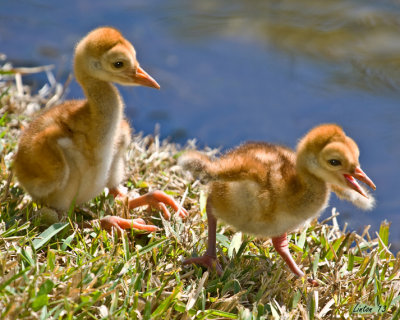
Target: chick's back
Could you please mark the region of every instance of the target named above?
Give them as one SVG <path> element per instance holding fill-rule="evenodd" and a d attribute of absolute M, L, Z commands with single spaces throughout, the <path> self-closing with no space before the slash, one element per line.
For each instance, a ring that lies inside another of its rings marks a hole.
<path fill-rule="evenodd" d="M 286 231 L 305 220 L 301 217 L 294 217 L 296 221 L 292 221 L 292 217 L 286 199 L 296 194 L 299 187 L 295 167 L 295 153 L 287 147 L 260 142 L 250 142 L 242 145 L 232 150 L 221 157 L 213 161 L 198 152 L 192 152 L 180 161 L 184 168 L 198 174 L 201 168 L 209 180 L 209 196 L 213 209 L 213 214 L 241 231 L 257 235 L 269 236 Z M 290 226 L 285 223 L 281 223 L 282 218 L 288 222 Z M 284 218 L 285 213 L 289 214 L 289 219 Z M 278 223 L 283 229 L 279 228 Z"/>

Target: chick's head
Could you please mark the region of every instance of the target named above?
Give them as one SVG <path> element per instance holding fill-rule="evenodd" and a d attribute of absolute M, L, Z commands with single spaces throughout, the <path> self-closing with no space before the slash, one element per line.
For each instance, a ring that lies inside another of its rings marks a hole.
<path fill-rule="evenodd" d="M 319 126 L 311 130 L 300 142 L 298 146 L 298 153 L 300 157 L 300 164 L 304 167 L 311 173 L 328 183 L 346 189 L 350 189 L 357 192 L 363 196 L 368 197 L 366 190 L 356 181 L 356 179 L 364 183 L 375 190 L 376 188 L 371 179 L 360 169 L 359 158 L 360 153 L 357 144 L 350 137 L 346 136 L 344 132 L 339 126 L 332 124 L 328 124 Z"/>
<path fill-rule="evenodd" d="M 136 53 L 135 49 L 131 43 L 123 37 L 119 31 L 113 28 L 107 27 L 102 27 L 92 31 L 78 43 L 75 53 L 75 72 L 79 81 L 79 76 L 83 74 L 103 81 L 119 83 L 123 85 L 146 86 L 156 88 L 160 88 L 157 82 L 141 68 L 136 58 Z"/>

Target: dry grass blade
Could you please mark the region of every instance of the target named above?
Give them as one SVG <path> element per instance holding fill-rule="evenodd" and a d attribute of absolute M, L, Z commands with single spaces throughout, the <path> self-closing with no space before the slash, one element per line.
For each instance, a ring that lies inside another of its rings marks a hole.
<path fill-rule="evenodd" d="M 9 71 L 11 73 L 18 73 L 23 75 L 26 74 L 31 74 L 43 72 L 48 71 L 54 69 L 54 65 L 45 65 L 47 66 L 29 67 L 13 68 L 5 71 Z"/>

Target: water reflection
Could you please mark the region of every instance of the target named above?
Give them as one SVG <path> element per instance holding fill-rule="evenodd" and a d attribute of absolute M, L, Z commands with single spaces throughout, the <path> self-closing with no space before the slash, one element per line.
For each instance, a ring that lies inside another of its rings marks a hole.
<path fill-rule="evenodd" d="M 328 62 L 332 82 L 347 87 L 352 87 L 381 93 L 398 91 L 400 83 L 400 6 L 391 2 L 370 2 L 330 0 L 326 1 L 304 0 L 265 1 L 261 0 L 187 1 L 175 0 L 173 5 L 168 4 L 163 7 L 168 14 L 165 18 L 167 23 L 179 37 L 189 40 L 209 37 L 213 34 L 220 34 L 235 37 L 239 36 L 254 37 L 265 42 L 270 47 L 291 56 L 295 59 L 300 56 L 308 58 L 314 62 Z M 171 11 L 177 14 L 171 15 Z"/>

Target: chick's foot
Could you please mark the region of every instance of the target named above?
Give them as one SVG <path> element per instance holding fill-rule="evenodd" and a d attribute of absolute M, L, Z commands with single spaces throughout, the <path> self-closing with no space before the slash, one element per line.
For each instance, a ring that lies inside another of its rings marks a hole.
<path fill-rule="evenodd" d="M 187 259 L 183 261 L 183 264 L 197 264 L 206 267 L 210 270 L 215 270 L 220 277 L 223 273 L 222 267 L 220 265 L 216 257 L 205 254 L 206 255 L 204 255 L 200 257 L 195 257 Z"/>
<path fill-rule="evenodd" d="M 124 229 L 134 229 L 146 231 L 151 232 L 159 231 L 160 230 L 157 226 L 151 225 L 147 225 L 144 220 L 140 218 L 134 219 L 125 219 L 120 217 L 114 216 L 107 216 L 99 220 L 102 228 L 110 232 L 114 227 L 118 233 L 122 234 Z"/>

